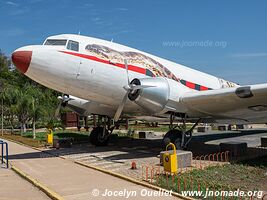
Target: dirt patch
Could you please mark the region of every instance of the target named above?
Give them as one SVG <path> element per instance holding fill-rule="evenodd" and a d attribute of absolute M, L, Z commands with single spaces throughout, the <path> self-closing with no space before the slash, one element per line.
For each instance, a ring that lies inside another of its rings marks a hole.
<path fill-rule="evenodd" d="M 46 144 L 45 143 L 44 141 L 37 140 L 37 139 L 35 140 L 31 138 L 21 136 L 21 135 L 8 134 L 4 134 L 3 136 L 1 135 L 0 137 L 3 139 L 8 139 L 6 140 L 10 139 L 21 143 L 24 144 L 34 147 L 42 147 Z"/>

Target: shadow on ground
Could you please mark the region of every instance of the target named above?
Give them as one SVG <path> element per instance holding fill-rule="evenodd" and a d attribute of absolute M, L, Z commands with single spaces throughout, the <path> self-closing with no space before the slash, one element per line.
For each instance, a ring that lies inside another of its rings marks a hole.
<path fill-rule="evenodd" d="M 112 151 L 116 151 L 115 155 L 106 156 L 100 159 L 106 159 L 110 161 L 118 162 L 121 160 L 153 157 L 157 156 L 162 149 L 162 143 L 161 139 L 155 139 L 151 140 L 147 139 L 117 138 L 117 139 L 111 142 L 108 146 L 104 147 L 96 147 L 88 143 L 78 144 L 73 145 L 72 148 L 52 149 L 46 149 L 41 152 L 21 154 L 10 155 L 9 159 L 17 159 L 48 158 L 54 156 L 65 156 L 75 154 L 91 154 L 96 153 L 100 154 L 106 152 Z M 263 133 L 267 133 L 267 129 L 260 129 L 258 130 L 252 130 L 232 131 L 222 132 L 210 133 L 202 134 L 204 133 L 197 134 L 199 133 L 194 134 L 193 138 L 191 142 L 188 147 L 188 150 L 193 152 L 193 156 L 205 155 L 221 151 L 218 145 L 209 144 L 205 144 L 206 142 L 214 140 L 250 135 Z"/>

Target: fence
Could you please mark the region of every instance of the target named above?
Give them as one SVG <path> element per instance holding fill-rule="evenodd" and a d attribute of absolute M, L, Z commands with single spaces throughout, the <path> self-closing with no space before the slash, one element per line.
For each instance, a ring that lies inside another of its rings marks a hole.
<path fill-rule="evenodd" d="M 204 180 L 200 177 L 194 179 L 190 173 L 185 173 L 194 169 L 203 170 L 208 166 L 212 166 L 228 164 L 231 158 L 231 152 L 227 151 L 223 152 L 217 152 L 212 154 L 197 156 L 193 158 L 191 167 L 179 168 L 178 173 L 174 174 L 166 173 L 161 165 L 142 165 L 142 175 L 141 173 L 142 180 L 166 189 L 172 190 L 184 195 L 186 192 L 188 197 L 191 194 L 192 197 L 203 199 L 203 196 L 196 196 L 202 194 L 206 195 L 207 191 L 211 195 L 204 199 L 259 199 L 256 192 L 261 192 L 259 191 L 253 191 L 255 193 L 250 193 L 251 191 L 241 190 L 248 196 L 244 196 L 241 192 L 236 195 L 229 196 L 229 192 L 233 192 L 230 190 L 233 190 L 232 186 L 228 186 L 218 185 L 215 181 L 214 183 L 210 181 L 208 182 Z M 257 149 L 258 152 L 262 155 L 261 149 Z M 179 160 L 178 163 L 179 166 Z"/>
<path fill-rule="evenodd" d="M 5 146 L 5 150 L 6 156 L 5 154 L 6 164 L 6 168 L 10 167 L 9 166 L 8 150 L 8 143 L 1 140 L 0 139 L 1 151 L 1 164 L 5 163 L 4 162 L 4 144 Z"/>

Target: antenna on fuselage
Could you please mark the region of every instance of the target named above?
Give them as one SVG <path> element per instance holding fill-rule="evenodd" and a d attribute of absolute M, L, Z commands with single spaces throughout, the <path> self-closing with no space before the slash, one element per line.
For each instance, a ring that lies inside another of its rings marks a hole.
<path fill-rule="evenodd" d="M 111 42 L 113 42 L 113 38 L 112 37 Z"/>
<path fill-rule="evenodd" d="M 78 35 L 82 34 L 81 33 L 79 29 Z"/>

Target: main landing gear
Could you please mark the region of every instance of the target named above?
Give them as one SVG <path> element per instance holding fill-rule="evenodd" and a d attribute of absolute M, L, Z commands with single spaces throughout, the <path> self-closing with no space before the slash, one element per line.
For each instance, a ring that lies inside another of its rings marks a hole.
<path fill-rule="evenodd" d="M 197 126 L 201 119 L 198 119 L 194 124 L 189 130 L 187 130 L 186 123 L 186 116 L 183 114 L 180 115 L 172 114 L 170 116 L 170 129 L 165 135 L 162 141 L 164 149 L 169 143 L 173 143 L 176 147 L 178 149 L 186 149 L 188 144 L 191 140 L 192 139 L 192 135 L 193 129 Z M 182 119 L 182 124 L 180 125 L 175 125 L 173 124 L 176 117 L 178 117 Z"/>
<path fill-rule="evenodd" d="M 110 117 L 104 116 L 98 116 L 98 121 L 97 126 L 93 128 L 89 137 L 90 138 L 90 142 L 94 145 L 99 146 L 106 146 L 108 143 L 110 134 L 112 133 L 115 127 L 116 126 L 112 126 Z"/>

